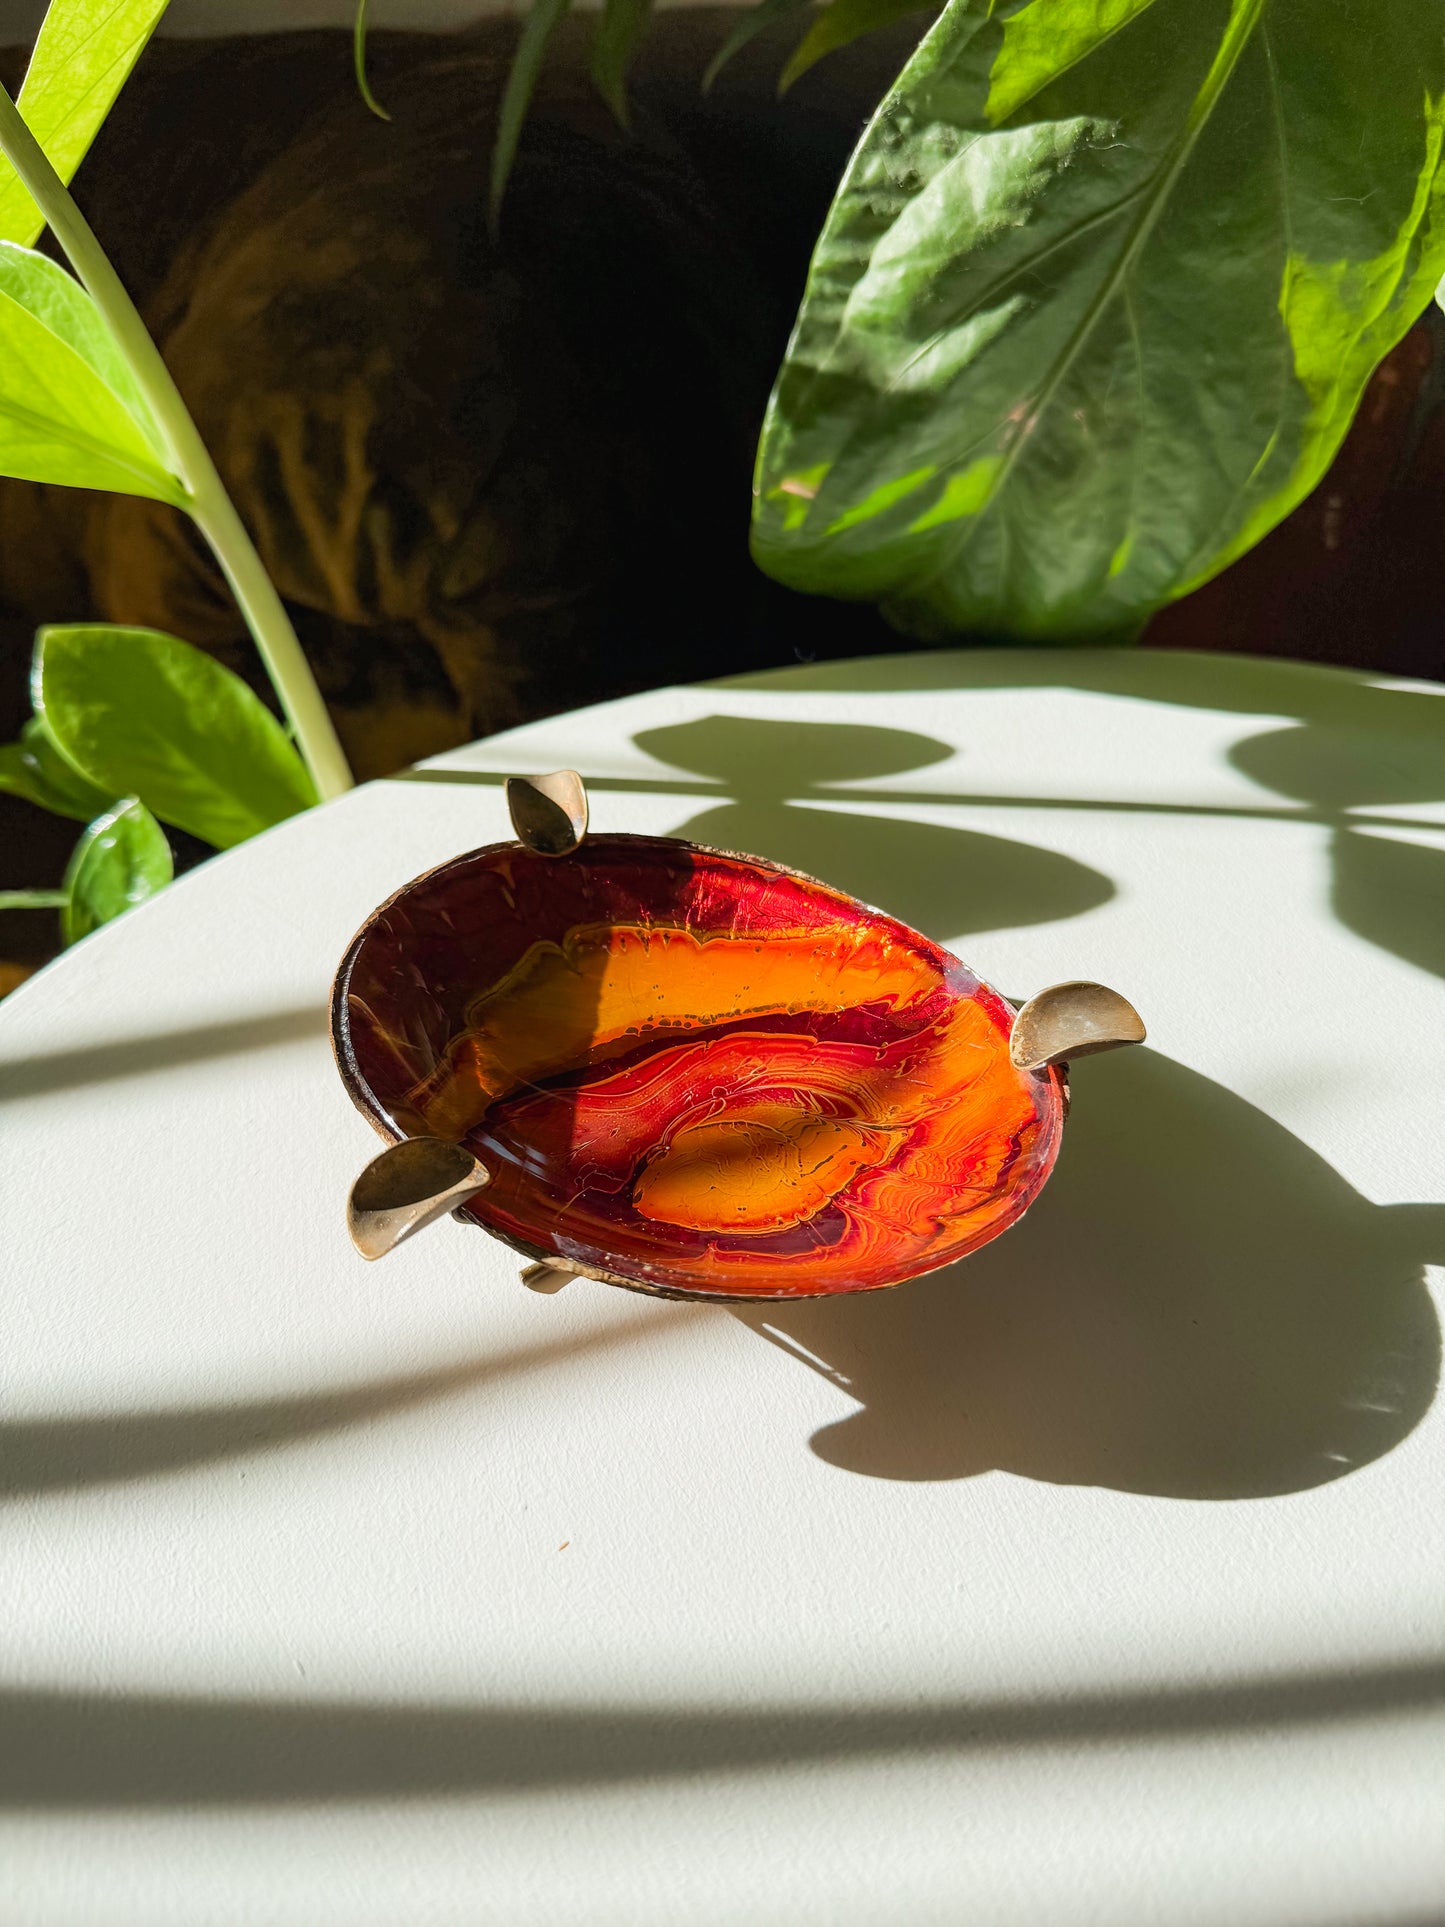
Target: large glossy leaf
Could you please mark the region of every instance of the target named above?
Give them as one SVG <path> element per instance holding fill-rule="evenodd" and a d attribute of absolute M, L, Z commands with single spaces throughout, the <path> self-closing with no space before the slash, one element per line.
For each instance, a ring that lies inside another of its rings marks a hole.
<path fill-rule="evenodd" d="M 19 741 L 0 746 L 0 788 L 54 813 L 87 823 L 113 806 L 113 794 L 94 785 L 61 754 L 40 718 L 32 718 L 25 724 Z"/>
<path fill-rule="evenodd" d="M 46 256 L 0 241 L 0 473 L 27 480 L 97 488 L 184 504 L 184 490 L 166 466 L 161 436 L 109 332 L 89 296 L 67 272 Z"/>
<path fill-rule="evenodd" d="M 155 818 L 134 798 L 127 798 L 88 827 L 75 847 L 64 880 L 65 902 L 60 913 L 64 941 L 70 944 L 142 901 L 169 882 L 174 874 L 171 854 L 165 835 Z"/>
<path fill-rule="evenodd" d="M 18 107 L 63 182 L 70 180 L 166 6 L 166 0 L 52 0 L 32 52 Z M 30 247 L 44 229 L 44 219 L 10 163 L 0 155 L 0 237 Z"/>
<path fill-rule="evenodd" d="M 43 628 L 37 640 L 33 685 L 34 704 L 64 755 L 113 794 L 138 796 L 158 817 L 224 849 L 313 804 L 317 797 L 306 771 L 280 724 L 241 679 L 191 645 L 157 631 L 101 625 Z"/>
<path fill-rule="evenodd" d="M 899 627 L 929 638 L 965 632 L 1064 640 L 1132 631 L 1155 608 L 1216 572 L 1285 515 L 1325 472 L 1373 368 L 1425 306 L 1445 266 L 1445 14 L 1439 0 L 952 0 L 881 107 L 854 156 L 817 248 L 798 324 L 770 406 L 759 462 L 753 543 L 762 566 L 796 588 L 880 601 Z"/>

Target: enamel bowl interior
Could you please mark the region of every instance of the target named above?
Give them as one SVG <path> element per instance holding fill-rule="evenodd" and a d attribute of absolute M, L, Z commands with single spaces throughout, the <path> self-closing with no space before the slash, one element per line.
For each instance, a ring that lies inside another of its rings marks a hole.
<path fill-rule="evenodd" d="M 1065 1114 L 1061 1074 L 1018 1072 L 1007 1055 L 1012 1008 L 949 953 L 904 926 L 819 883 L 765 863 L 665 839 L 599 835 L 566 859 L 544 859 L 512 843 L 478 850 L 410 884 L 371 918 L 337 976 L 333 1016 L 339 1066 L 355 1101 L 389 1137 L 427 1133 L 461 1141 L 491 1170 L 493 1181 L 462 1213 L 528 1254 L 558 1258 L 644 1289 L 704 1297 L 790 1298 L 887 1287 L 972 1252 L 1019 1218 L 1050 1174 Z"/>

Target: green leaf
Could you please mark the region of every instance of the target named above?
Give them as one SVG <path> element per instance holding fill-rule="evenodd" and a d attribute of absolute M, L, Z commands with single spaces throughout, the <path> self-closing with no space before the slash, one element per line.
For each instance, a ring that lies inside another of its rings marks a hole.
<path fill-rule="evenodd" d="M 816 250 L 800 315 L 767 415 L 757 473 L 753 548 L 764 569 L 797 589 L 880 601 L 896 626 L 927 639 L 967 633 L 1067 641 L 1134 631 L 1153 610 L 1211 576 L 1260 538 L 1319 481 L 1340 443 L 1369 374 L 1425 307 L 1445 267 L 1445 40 L 1438 6 L 1388 0 L 952 0 L 876 114 L 851 162 Z"/>
<path fill-rule="evenodd" d="M 831 0 L 831 4 L 822 10 L 785 65 L 778 84 L 779 94 L 783 94 L 811 67 L 825 55 L 917 12 L 931 9 L 932 0 Z"/>
<path fill-rule="evenodd" d="M 69 182 L 165 8 L 166 0 L 52 0 L 35 44 L 18 104 L 24 118 L 63 181 Z M 31 247 L 46 223 L 9 161 L 0 156 L 0 238 Z"/>
<path fill-rule="evenodd" d="M 527 112 L 540 73 L 549 37 L 569 9 L 570 0 L 532 0 L 518 41 L 501 102 L 492 157 L 489 206 L 489 219 L 494 232 L 498 229 L 502 202 Z"/>
<path fill-rule="evenodd" d="M 705 72 L 702 83 L 702 92 L 706 94 L 725 65 L 755 37 L 781 19 L 810 5 L 812 0 L 759 0 L 757 4 L 747 10 L 737 22 Z"/>
<path fill-rule="evenodd" d="M 41 717 L 33 716 L 22 726 L 20 744 L 24 756 L 49 797 L 44 807 L 86 823 L 115 806 L 118 799 L 115 792 L 95 784 L 60 751 Z"/>
<path fill-rule="evenodd" d="M 86 823 L 114 805 L 113 793 L 98 787 L 72 766 L 59 751 L 40 718 L 32 718 L 24 725 L 20 740 L 0 747 L 0 789 L 21 797 L 48 811 Z"/>
<path fill-rule="evenodd" d="M 369 83 L 366 61 L 368 0 L 357 0 L 353 38 L 353 58 L 356 83 L 363 102 L 374 115 L 384 121 L 390 121 L 391 116 L 375 97 Z"/>
<path fill-rule="evenodd" d="M 48 257 L 8 242 L 0 242 L 0 295 L 23 310 L 76 355 L 122 405 L 158 458 L 165 458 L 165 442 L 123 352 L 92 299 L 72 275 Z"/>
<path fill-rule="evenodd" d="M 652 11 L 652 0 L 605 0 L 604 8 L 593 38 L 590 60 L 590 70 L 594 83 L 622 127 L 630 126 L 625 77 L 646 34 Z"/>
<path fill-rule="evenodd" d="M 72 943 L 146 899 L 169 882 L 174 874 L 171 853 L 165 835 L 155 817 L 135 798 L 127 798 L 88 827 L 75 847 L 64 878 L 65 899 L 61 919 L 64 942 Z"/>
<path fill-rule="evenodd" d="M 137 796 L 159 817 L 221 848 L 229 847 L 315 803 L 315 789 L 281 725 L 240 678 L 191 645 L 154 630 L 103 625 L 42 628 L 37 638 L 33 683 L 34 704 L 63 754 L 114 794 Z"/>
<path fill-rule="evenodd" d="M 185 491 L 166 466 L 162 438 L 106 325 L 87 294 L 67 272 L 46 256 L 0 241 L 0 473 L 19 479 L 95 488 L 149 497 L 185 506 Z"/>

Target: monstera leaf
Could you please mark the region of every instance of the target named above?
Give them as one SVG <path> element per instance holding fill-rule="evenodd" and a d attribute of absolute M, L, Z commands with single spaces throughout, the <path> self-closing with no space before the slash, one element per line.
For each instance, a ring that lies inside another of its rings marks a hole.
<path fill-rule="evenodd" d="M 797 589 L 879 601 L 899 628 L 928 639 L 966 632 L 1058 641 L 1122 634 L 1249 548 L 1318 482 L 1342 438 L 1369 374 L 1428 302 L 1445 266 L 1445 11 L 1438 0 L 952 0 L 876 114 L 851 162 L 815 253 L 800 316 L 770 405 L 759 460 L 753 547 L 764 569 Z"/>

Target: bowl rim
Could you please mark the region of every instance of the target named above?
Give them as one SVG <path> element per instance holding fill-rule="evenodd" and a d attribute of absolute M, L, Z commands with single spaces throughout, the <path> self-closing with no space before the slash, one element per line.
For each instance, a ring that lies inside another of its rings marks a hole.
<path fill-rule="evenodd" d="M 402 898 L 457 866 L 511 851 L 535 856 L 519 840 L 510 839 L 476 846 L 412 877 L 372 910 L 353 934 L 334 973 L 330 992 L 329 1035 L 336 1069 L 352 1103 L 388 1146 L 410 1135 L 396 1127 L 356 1063 L 350 1036 L 348 994 L 351 974 L 361 949 L 377 921 Z M 659 1298 L 712 1304 L 776 1303 L 844 1297 L 895 1289 L 964 1261 L 972 1252 L 928 1264 L 891 1283 L 814 1291 L 795 1289 L 783 1292 L 727 1292 L 666 1286 L 577 1261 L 480 1222 L 459 1209 L 450 1215 L 534 1262 L 555 1265 L 586 1278 Z M 567 862 L 599 843 L 669 844 L 684 852 L 733 861 L 818 888 L 851 907 L 897 926 L 911 937 L 964 963 L 957 955 L 889 913 L 809 873 L 755 854 L 696 844 L 685 838 L 627 832 L 601 832 L 589 835 L 566 857 L 541 859 L 550 863 Z M 1067 1065 L 1048 1065 L 1045 1070 L 1058 1095 L 1060 1138 L 1071 1108 Z M 1013 1228 L 1032 1207 L 1053 1173 L 1052 1162 L 1031 1200 L 994 1238 Z M 962 964 L 1014 1016 L 1021 1006 Z M 1027 1073 L 1043 1081 L 1045 1072 Z"/>

